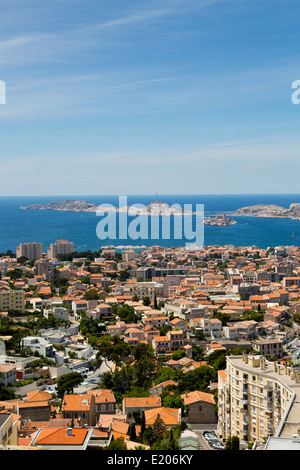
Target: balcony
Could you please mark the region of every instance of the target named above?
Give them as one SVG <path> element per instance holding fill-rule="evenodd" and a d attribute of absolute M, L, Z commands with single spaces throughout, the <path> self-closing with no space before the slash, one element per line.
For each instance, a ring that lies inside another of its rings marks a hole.
<path fill-rule="evenodd" d="M 240 407 L 239 411 L 243 414 L 248 414 L 248 408 L 243 406 L 241 407 Z"/>
<path fill-rule="evenodd" d="M 246 397 L 240 400 L 240 404 L 243 405 L 247 405 L 249 403 L 248 396 L 246 396 Z"/>

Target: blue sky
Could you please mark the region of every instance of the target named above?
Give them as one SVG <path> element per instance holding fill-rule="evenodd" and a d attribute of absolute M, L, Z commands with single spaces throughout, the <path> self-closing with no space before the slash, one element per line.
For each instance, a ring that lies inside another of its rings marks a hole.
<path fill-rule="evenodd" d="M 6 104 L 0 106 L 0 195 L 27 195 L 182 194 L 297 193 L 299 176 L 300 105 L 291 104 L 292 82 L 300 79 L 300 55 L 299 0 L 291 0 L 137 0 L 0 0 L 0 79 L 6 83 Z"/>

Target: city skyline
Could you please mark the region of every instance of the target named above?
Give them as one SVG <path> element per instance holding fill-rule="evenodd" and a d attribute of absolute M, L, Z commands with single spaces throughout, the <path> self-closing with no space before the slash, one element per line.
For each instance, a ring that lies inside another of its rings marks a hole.
<path fill-rule="evenodd" d="M 35 0 L 26 3 L 16 0 L 13 6 L 7 1 L 2 2 L 0 45 L 0 78 L 6 85 L 6 104 L 0 104 L 1 171 L 0 176 L 0 196 L 10 195 L 129 194 L 238 194 L 295 193 L 299 172 L 299 132 L 300 106 L 292 103 L 292 83 L 300 77 L 297 45 L 300 33 L 297 22 L 299 6 L 295 0 L 272 2 L 272 9 L 267 1 L 206 0 L 197 2 L 176 0 L 139 2 L 132 0 L 125 3 L 89 0 L 54 0 L 47 5 Z"/>

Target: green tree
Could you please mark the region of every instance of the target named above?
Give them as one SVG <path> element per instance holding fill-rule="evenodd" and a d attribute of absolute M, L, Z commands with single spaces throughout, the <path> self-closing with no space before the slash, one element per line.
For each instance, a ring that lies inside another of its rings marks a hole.
<path fill-rule="evenodd" d="M 150 446 L 151 447 L 155 441 L 155 437 L 154 433 L 153 428 L 150 424 L 145 430 L 143 434 L 143 443 Z"/>
<path fill-rule="evenodd" d="M 141 359 L 146 356 L 147 357 L 154 357 L 154 351 L 150 344 L 140 343 L 134 347 L 132 352 L 134 356 L 135 360 L 139 361 Z"/>
<path fill-rule="evenodd" d="M 127 447 L 123 437 L 120 437 L 116 439 L 112 438 L 112 439 L 109 445 L 104 448 L 104 450 L 111 450 L 116 451 L 123 450 L 127 450 Z"/>
<path fill-rule="evenodd" d="M 145 296 L 143 300 L 143 305 L 145 306 L 149 306 L 151 304 L 151 300 L 149 296 Z"/>
<path fill-rule="evenodd" d="M 145 414 L 143 410 L 141 420 L 141 426 L 140 435 L 142 438 L 146 429 L 146 427 Z"/>
<path fill-rule="evenodd" d="M 164 422 L 160 416 L 160 414 L 158 413 L 153 425 L 153 431 L 155 438 L 156 441 L 160 440 L 164 435 L 166 430 L 166 427 Z"/>
<path fill-rule="evenodd" d="M 136 434 L 136 430 L 135 423 L 134 423 L 130 425 L 130 431 L 129 433 L 131 442 L 132 441 L 136 441 L 137 436 Z"/>
<path fill-rule="evenodd" d="M 58 396 L 62 398 L 66 393 L 73 393 L 74 388 L 79 385 L 83 382 L 84 378 L 80 373 L 76 372 L 71 372 L 60 377 L 58 380 L 56 388 L 57 388 L 57 392 Z"/>
<path fill-rule="evenodd" d="M 129 270 L 127 269 L 123 270 L 122 269 L 119 273 L 119 279 L 121 282 L 125 282 L 130 276 Z"/>
<path fill-rule="evenodd" d="M 239 450 L 239 437 L 237 436 L 232 436 L 227 439 L 225 443 L 225 450 Z"/>
<path fill-rule="evenodd" d="M 87 300 L 99 300 L 99 295 L 96 289 L 93 288 L 89 290 L 84 294 L 84 299 Z"/>

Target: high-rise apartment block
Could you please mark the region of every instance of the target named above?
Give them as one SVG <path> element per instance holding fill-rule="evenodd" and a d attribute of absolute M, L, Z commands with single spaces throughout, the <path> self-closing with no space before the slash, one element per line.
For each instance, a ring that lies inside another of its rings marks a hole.
<path fill-rule="evenodd" d="M 66 240 L 60 239 L 62 240 L 55 240 L 57 241 L 53 244 L 49 244 L 51 245 L 47 248 L 47 254 L 48 258 L 56 258 L 57 255 L 62 254 L 66 254 L 73 253 L 75 248 L 74 242 L 70 242 Z"/>
<path fill-rule="evenodd" d="M 219 371 L 218 384 L 218 431 L 219 437 L 225 439 L 235 436 L 239 437 L 241 444 L 246 446 L 248 442 L 263 443 L 272 436 L 279 438 L 291 438 L 299 433 L 300 429 L 299 424 L 300 378 L 300 372 L 293 368 L 276 362 L 267 361 L 262 355 L 250 355 L 244 354 L 240 356 L 227 356 L 226 370 Z"/>
<path fill-rule="evenodd" d="M 25 256 L 29 261 L 36 260 L 42 258 L 42 244 L 38 242 L 34 242 L 32 243 L 20 243 L 20 244 L 16 249 L 16 257 L 19 258 L 23 256 Z"/>

